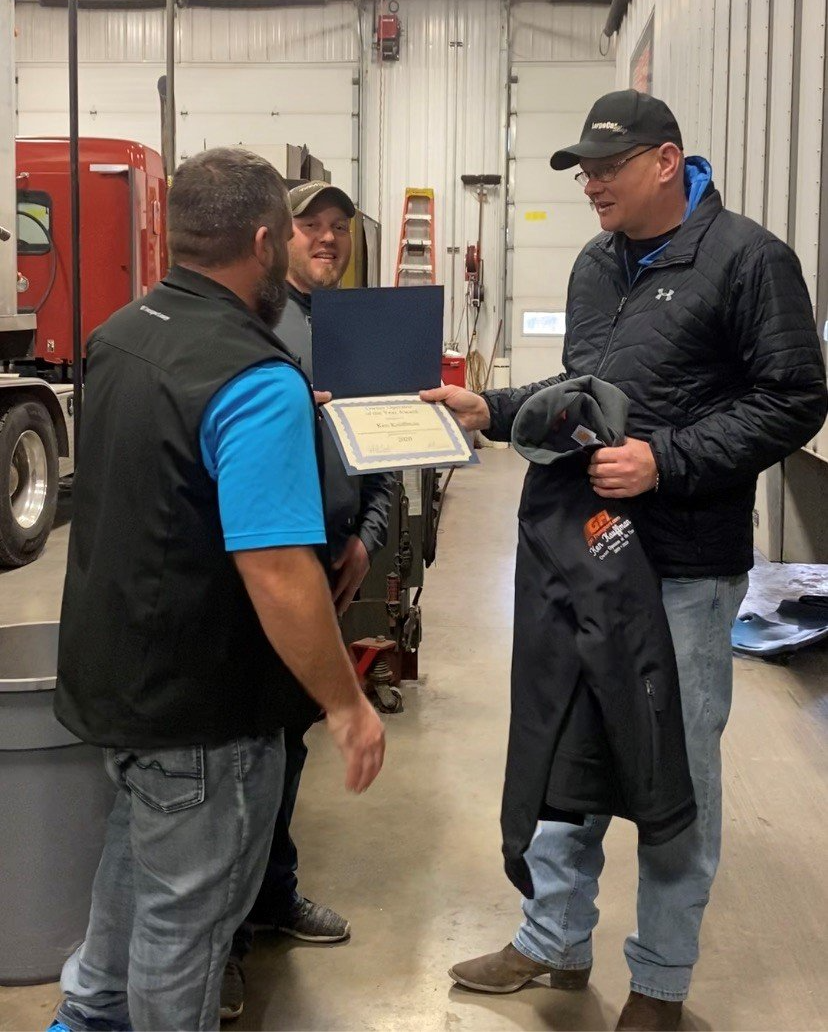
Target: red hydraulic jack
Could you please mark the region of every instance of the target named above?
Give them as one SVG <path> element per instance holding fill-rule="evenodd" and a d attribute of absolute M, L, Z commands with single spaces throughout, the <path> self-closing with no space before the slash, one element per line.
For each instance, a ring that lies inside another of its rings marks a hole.
<path fill-rule="evenodd" d="M 416 680 L 418 675 L 417 657 L 422 635 L 421 611 L 419 604 L 422 588 L 418 588 L 412 602 L 408 605 L 405 586 L 411 574 L 413 559 L 409 518 L 408 496 L 403 492 L 400 501 L 400 526 L 399 549 L 395 557 L 395 571 L 387 574 L 385 607 L 388 621 L 389 637 L 381 636 L 364 638 L 351 643 L 349 650 L 357 675 L 366 694 L 382 712 L 398 713 L 403 710 L 403 700 L 399 685 L 403 679 Z"/>
<path fill-rule="evenodd" d="M 394 640 L 380 636 L 373 638 L 364 638 L 352 643 L 350 647 L 352 661 L 363 689 L 382 712 L 397 713 L 403 709 L 402 695 L 398 687 L 401 679 L 401 658 Z"/>
<path fill-rule="evenodd" d="M 403 679 L 416 679 L 418 675 L 417 653 L 421 640 L 421 616 L 419 604 L 420 588 L 404 617 L 402 607 L 402 577 L 399 572 L 387 575 L 387 592 L 386 605 L 392 637 L 379 636 L 357 640 L 350 645 L 350 655 L 364 691 L 382 712 L 397 713 L 403 710 L 403 700 L 399 685 Z M 410 541 L 407 529 L 407 507 L 404 506 L 400 551 L 397 557 L 398 568 L 407 576 L 410 571 Z"/>

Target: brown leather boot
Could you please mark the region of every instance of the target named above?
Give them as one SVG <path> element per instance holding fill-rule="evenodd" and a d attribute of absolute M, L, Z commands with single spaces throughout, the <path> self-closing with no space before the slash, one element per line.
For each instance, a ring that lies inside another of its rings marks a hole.
<path fill-rule="evenodd" d="M 616 1029 L 628 1032 L 676 1032 L 680 1022 L 683 1006 L 681 1001 L 664 1001 L 632 991 L 621 1013 Z"/>
<path fill-rule="evenodd" d="M 467 988 L 490 993 L 511 993 L 521 988 L 540 975 L 549 974 L 552 988 L 571 990 L 586 989 L 592 967 L 567 970 L 555 968 L 550 965 L 539 963 L 527 957 L 510 944 L 499 952 L 485 955 L 453 966 L 449 971 L 450 977 L 457 983 Z"/>

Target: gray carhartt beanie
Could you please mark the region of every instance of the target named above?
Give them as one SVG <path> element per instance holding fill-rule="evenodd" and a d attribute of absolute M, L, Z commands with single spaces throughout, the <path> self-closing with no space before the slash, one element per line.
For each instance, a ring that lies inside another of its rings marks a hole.
<path fill-rule="evenodd" d="M 594 447 L 615 446 L 623 443 L 629 404 L 628 398 L 620 389 L 591 375 L 585 375 L 545 388 L 530 397 L 520 409 L 513 424 L 511 439 L 516 450 L 531 462 L 548 465 L 565 456 Z"/>

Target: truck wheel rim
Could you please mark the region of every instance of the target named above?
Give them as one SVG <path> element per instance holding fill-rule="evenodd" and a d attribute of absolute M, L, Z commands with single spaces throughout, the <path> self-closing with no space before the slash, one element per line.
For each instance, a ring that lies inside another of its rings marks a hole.
<path fill-rule="evenodd" d="M 12 454 L 10 484 L 10 499 L 12 514 L 19 526 L 24 529 L 29 529 L 35 525 L 45 509 L 48 481 L 48 472 L 46 452 L 41 438 L 32 429 L 22 432 Z"/>

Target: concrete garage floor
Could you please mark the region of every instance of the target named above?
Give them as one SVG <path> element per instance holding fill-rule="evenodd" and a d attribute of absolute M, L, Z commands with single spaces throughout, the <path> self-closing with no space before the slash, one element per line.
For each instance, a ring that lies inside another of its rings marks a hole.
<path fill-rule="evenodd" d="M 361 799 L 345 795 L 340 764 L 322 728 L 315 728 L 295 825 L 301 859 L 301 887 L 308 896 L 336 907 L 353 922 L 352 942 L 333 948 L 308 947 L 275 935 L 261 935 L 248 966 L 248 1001 L 244 1016 L 231 1028 L 461 1032 L 465 1030 L 612 1029 L 626 995 L 628 975 L 621 950 L 623 938 L 635 925 L 635 835 L 632 826 L 616 820 L 607 838 L 593 981 L 587 993 L 566 994 L 539 983 L 513 996 L 494 998 L 453 989 L 445 971 L 452 962 L 505 945 L 519 919 L 519 899 L 500 871 L 498 813 L 506 739 L 515 513 L 524 463 L 511 451 L 487 451 L 481 467 L 454 476 L 446 503 L 437 564 L 427 576 L 421 686 L 405 688 L 405 713 L 388 717 L 388 765 L 375 786 Z M 828 847 L 828 650 L 813 650 L 795 657 L 787 667 L 737 659 L 734 710 L 725 740 L 725 838 L 723 863 L 704 927 L 702 955 L 682 1027 L 701 1030 L 828 1030 L 828 894 L 825 871 Z M 0 574 L 0 622 L 58 618 L 68 526 L 54 532 L 45 555 L 28 569 Z M 58 999 L 57 986 L 0 990 L 0 1031 L 45 1029 Z M 747 608 L 773 609 L 787 584 L 828 592 L 828 569 L 758 567 Z"/>

